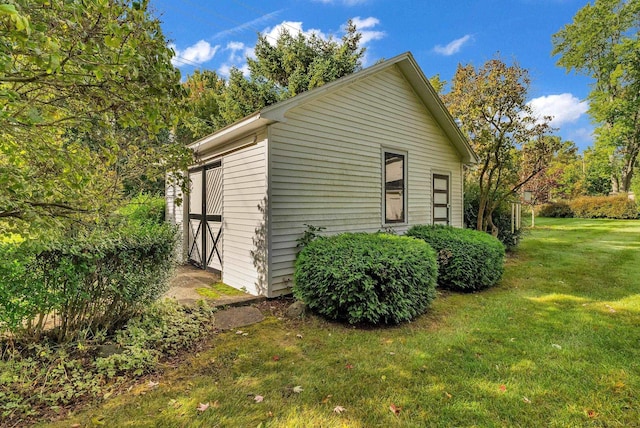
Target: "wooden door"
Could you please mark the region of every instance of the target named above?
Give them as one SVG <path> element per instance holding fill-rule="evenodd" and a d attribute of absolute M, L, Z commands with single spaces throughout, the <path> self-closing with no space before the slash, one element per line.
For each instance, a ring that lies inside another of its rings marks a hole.
<path fill-rule="evenodd" d="M 189 171 L 190 184 L 188 226 L 188 241 L 189 245 L 188 258 L 191 263 L 203 269 L 210 268 L 222 272 L 222 172 L 221 161 L 217 161 L 202 167 Z"/>
<path fill-rule="evenodd" d="M 450 225 L 450 206 L 449 183 L 449 176 L 447 175 L 433 174 L 433 224 Z"/>

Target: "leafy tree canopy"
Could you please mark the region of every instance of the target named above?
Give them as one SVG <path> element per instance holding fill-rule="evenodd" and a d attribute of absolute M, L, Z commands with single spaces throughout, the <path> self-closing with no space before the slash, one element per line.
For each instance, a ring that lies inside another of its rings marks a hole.
<path fill-rule="evenodd" d="M 515 64 L 510 66 L 497 58 L 488 61 L 477 69 L 471 65 L 459 65 L 451 83 L 451 91 L 442 97 L 452 114 L 460 120 L 462 130 L 469 136 L 472 147 L 480 159 L 480 163 L 470 172 L 469 178 L 479 184 L 479 208 L 476 229 L 498 234 L 498 230 L 492 220 L 492 213 L 502 202 L 513 196 L 530 180 L 545 168 L 552 153 L 556 150 L 557 140 L 546 136 L 550 130 L 548 118 L 536 118 L 526 101 L 530 82 L 528 71 Z"/>
<path fill-rule="evenodd" d="M 629 191 L 634 170 L 640 151 L 640 41 L 638 37 L 640 30 L 640 0 L 597 0 L 592 4 L 588 4 L 575 15 L 573 22 L 553 35 L 553 54 L 560 56 L 558 64 L 569 71 L 573 70 L 593 78 L 594 82 L 589 98 L 590 102 L 590 114 L 597 125 L 596 134 L 599 145 L 611 147 L 614 151 L 612 158 L 612 191 Z"/>
<path fill-rule="evenodd" d="M 185 107 L 187 113 L 185 118 L 178 129 L 179 140 L 186 143 L 202 137 L 238 120 L 264 107 L 327 83 L 354 72 L 361 68 L 361 61 L 365 49 L 359 46 L 361 35 L 350 20 L 346 26 L 346 33 L 339 41 L 333 38 L 325 39 L 316 34 L 307 35 L 303 33 L 293 35 L 284 29 L 275 41 L 264 35 L 259 35 L 255 50 L 255 58 L 248 58 L 248 76 L 244 76 L 242 72 L 236 68 L 232 69 L 227 80 L 211 71 L 197 71 L 188 78 L 184 85 L 187 91 Z"/>
<path fill-rule="evenodd" d="M 113 209 L 124 195 L 127 185 L 145 178 L 157 177 L 160 172 L 181 165 L 186 158 L 184 150 L 169 139 L 166 131 L 176 120 L 176 100 L 180 95 L 179 72 L 169 63 L 173 53 L 167 46 L 158 21 L 148 14 L 147 1 L 113 0 L 80 1 L 9 0 L 0 6 L 0 220 L 0 232 L 10 230 L 26 233 L 47 224 L 93 219 Z"/>

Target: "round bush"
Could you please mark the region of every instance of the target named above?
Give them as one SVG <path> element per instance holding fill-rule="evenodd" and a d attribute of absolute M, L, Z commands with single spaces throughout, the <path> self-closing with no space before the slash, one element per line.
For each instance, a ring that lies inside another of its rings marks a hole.
<path fill-rule="evenodd" d="M 433 247 L 437 254 L 438 266 L 438 285 L 444 288 L 461 291 L 474 291 L 484 289 L 494 285 L 501 278 L 504 268 L 505 247 L 499 240 L 486 233 L 470 229 L 462 229 L 449 226 L 413 226 L 406 235 L 421 239 Z"/>
<path fill-rule="evenodd" d="M 380 233 L 373 234 L 359 233 L 347 233 L 313 240 L 300 253 L 296 261 L 294 293 L 295 297 L 305 302 L 309 308 L 328 318 L 352 323 L 395 324 L 410 320 L 425 312 L 435 295 L 437 265 L 435 253 L 429 245 L 417 239 Z"/>

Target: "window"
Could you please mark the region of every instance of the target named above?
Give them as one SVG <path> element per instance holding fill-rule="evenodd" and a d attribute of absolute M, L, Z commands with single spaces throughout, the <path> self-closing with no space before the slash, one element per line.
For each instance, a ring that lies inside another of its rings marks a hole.
<path fill-rule="evenodd" d="M 384 151 L 384 210 L 384 223 L 402 223 L 406 222 L 406 191 L 405 187 L 406 179 L 406 170 L 405 161 L 406 155 Z"/>

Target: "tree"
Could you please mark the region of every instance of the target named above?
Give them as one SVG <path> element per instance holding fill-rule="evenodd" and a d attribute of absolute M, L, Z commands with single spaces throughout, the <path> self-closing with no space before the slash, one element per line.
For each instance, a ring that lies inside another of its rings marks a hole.
<path fill-rule="evenodd" d="M 359 46 L 361 35 L 350 20 L 346 27 L 346 33 L 339 42 L 332 38 L 324 39 L 315 34 L 308 35 L 300 33 L 293 37 L 285 28 L 274 43 L 264 35 L 259 35 L 255 50 L 255 58 L 247 58 L 250 75 L 246 76 L 238 69 L 232 67 L 228 81 L 211 71 L 196 72 L 188 78 L 184 85 L 186 92 L 184 106 L 186 116 L 178 128 L 178 139 L 185 143 L 201 138 L 252 113 L 277 102 L 313 88 L 318 87 L 356 71 L 361 67 L 361 60 L 365 49 Z"/>
<path fill-rule="evenodd" d="M 184 165 L 186 156 L 184 149 L 168 138 L 167 130 L 176 122 L 176 100 L 180 93 L 179 72 L 169 63 L 173 53 L 167 46 L 158 21 L 147 13 L 147 1 L 111 0 L 82 1 L 78 0 L 62 1 L 13 0 L 0 6 L 0 220 L 0 230 L 33 231 L 44 225 L 94 219 L 114 209 L 125 194 L 126 186 L 141 177 L 157 176 L 159 172 Z"/>
<path fill-rule="evenodd" d="M 480 159 L 479 164 L 469 173 L 469 179 L 474 180 L 479 186 L 479 204 L 476 228 L 496 235 L 498 230 L 492 219 L 492 213 L 504 201 L 513 196 L 530 180 L 543 170 L 550 156 L 556 149 L 554 139 L 544 138 L 549 129 L 548 118 L 541 120 L 534 117 L 531 108 L 527 105 L 526 100 L 530 80 L 527 71 L 517 65 L 508 66 L 499 59 L 491 59 L 477 70 L 471 65 L 459 65 L 451 83 L 451 90 L 443 99 L 454 117 L 459 119 L 462 130 L 469 136 L 472 147 Z M 520 172 L 523 165 L 527 166 L 525 175 L 520 177 Z"/>
<path fill-rule="evenodd" d="M 548 153 L 548 158 L 544 160 L 542 169 L 528 181 L 524 188 L 531 193 L 531 205 L 543 204 L 556 199 L 570 199 L 584 193 L 584 177 L 582 156 L 578 152 L 578 147 L 571 141 L 563 141 L 557 136 L 549 136 L 544 138 L 553 140 L 548 145 L 554 148 L 554 152 Z M 530 174 L 529 170 L 531 166 L 523 161 L 520 173 L 521 180 L 523 180 Z"/>
<path fill-rule="evenodd" d="M 290 97 L 313 88 L 318 87 L 344 76 L 352 73 L 361 67 L 361 59 L 364 54 L 365 49 L 359 46 L 361 35 L 350 19 L 346 26 L 346 32 L 339 43 L 334 38 L 324 39 L 314 33 L 307 35 L 301 32 L 294 36 L 285 29 L 280 33 L 275 43 L 271 44 L 266 35 L 259 35 L 258 41 L 255 47 L 255 59 L 248 58 L 248 64 L 251 78 L 255 80 L 266 80 L 274 83 L 282 90 L 286 92 L 285 97 Z"/>
<path fill-rule="evenodd" d="M 553 35 L 553 55 L 561 55 L 558 64 L 568 71 L 573 70 L 593 78 L 594 82 L 589 96 L 590 106 L 589 112 L 597 127 L 596 136 L 601 145 L 606 145 L 613 149 L 611 160 L 613 164 L 611 182 L 613 191 L 629 191 L 635 166 L 640 152 L 640 41 L 638 37 L 640 29 L 640 0 L 597 0 L 592 4 L 588 4 L 577 13 L 572 22 Z"/>

